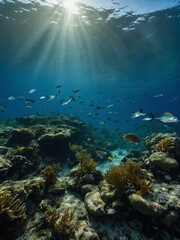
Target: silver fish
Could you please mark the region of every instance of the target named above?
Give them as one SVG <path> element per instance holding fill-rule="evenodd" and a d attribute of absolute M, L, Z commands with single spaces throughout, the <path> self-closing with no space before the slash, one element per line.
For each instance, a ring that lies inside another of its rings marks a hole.
<path fill-rule="evenodd" d="M 27 93 L 31 94 L 35 92 L 36 90 L 37 89 L 32 89 Z"/>

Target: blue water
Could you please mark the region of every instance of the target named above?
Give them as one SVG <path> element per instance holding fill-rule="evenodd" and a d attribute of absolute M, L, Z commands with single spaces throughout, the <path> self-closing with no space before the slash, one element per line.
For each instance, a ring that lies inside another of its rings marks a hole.
<path fill-rule="evenodd" d="M 34 114 L 47 115 L 57 115 L 72 114 L 79 117 L 86 122 L 98 127 L 113 129 L 119 128 L 125 131 L 131 130 L 139 124 L 147 124 L 151 126 L 154 122 L 143 123 L 141 118 L 131 119 L 132 113 L 142 108 L 147 113 L 151 112 L 158 117 L 166 111 L 171 112 L 180 119 L 180 50 L 179 46 L 180 38 L 180 6 L 178 1 L 165 1 L 162 7 L 162 1 L 152 1 L 149 6 L 147 1 L 137 1 L 137 5 L 130 1 L 124 1 L 98 1 L 98 6 L 94 6 L 95 1 L 81 1 L 84 3 L 77 3 L 77 8 L 71 11 L 58 4 L 49 6 L 42 3 L 30 2 L 23 3 L 16 1 L 8 2 L 0 1 L 0 79 L 1 83 L 0 92 L 0 107 L 6 110 L 0 111 L 0 118 L 16 117 Z M 48 102 L 46 98 L 40 101 L 39 96 L 48 96 L 58 94 L 54 100 Z M 18 99 L 18 95 L 26 98 L 35 100 L 34 104 L 26 103 Z M 72 94 L 76 101 L 71 101 L 68 105 L 62 106 L 60 101 L 67 101 Z M 13 102 L 7 99 L 12 95 L 16 98 Z M 28 95 L 29 90 L 35 88 L 36 92 Z M 81 89 L 79 93 L 71 93 L 76 89 Z M 63 84 L 63 88 L 57 88 L 58 84 Z M 95 105 L 89 107 L 90 101 Z M 96 109 L 97 105 L 103 109 Z M 163 96 L 153 97 L 160 94 Z M 107 108 L 110 104 L 114 105 Z"/>

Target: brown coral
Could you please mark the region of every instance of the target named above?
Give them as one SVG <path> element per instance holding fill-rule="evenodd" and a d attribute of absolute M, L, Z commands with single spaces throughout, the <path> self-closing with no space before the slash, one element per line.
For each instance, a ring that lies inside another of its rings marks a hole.
<path fill-rule="evenodd" d="M 174 141 L 174 137 L 167 137 L 162 139 L 158 142 L 158 143 L 152 146 L 152 150 L 156 152 L 159 151 L 167 153 L 171 151 L 174 147 L 173 145 Z"/>
<path fill-rule="evenodd" d="M 150 185 L 147 181 L 146 183 L 146 178 L 145 174 L 137 163 L 133 162 L 129 160 L 125 163 L 123 163 L 119 166 L 114 166 L 106 172 L 105 177 L 105 179 L 108 183 L 113 185 L 122 195 L 126 194 L 127 191 L 132 190 L 136 192 L 141 195 L 142 195 L 150 191 Z"/>
<path fill-rule="evenodd" d="M 50 227 L 53 227 L 55 231 L 55 233 L 59 236 L 63 238 L 61 239 L 68 239 L 74 236 L 75 231 L 77 227 L 75 227 L 75 225 L 72 221 L 74 216 L 74 212 L 67 209 L 62 216 L 57 209 L 52 209 L 54 208 L 49 207 L 47 211 L 45 213 L 45 218 Z"/>
<path fill-rule="evenodd" d="M 82 145 L 73 144 L 69 144 L 69 147 L 70 151 L 74 152 L 75 153 L 79 152 L 83 150 Z"/>
<path fill-rule="evenodd" d="M 56 182 L 56 171 L 55 166 L 50 165 L 48 166 L 42 170 L 41 171 L 41 175 L 45 178 L 47 183 L 52 184 Z"/>
<path fill-rule="evenodd" d="M 13 193 L 9 191 L 1 191 L 0 194 L 0 215 L 4 213 L 6 213 L 11 220 L 18 218 L 26 219 L 26 209 L 25 204 L 21 202 L 21 201 L 18 197 L 18 195 L 13 195 Z"/>

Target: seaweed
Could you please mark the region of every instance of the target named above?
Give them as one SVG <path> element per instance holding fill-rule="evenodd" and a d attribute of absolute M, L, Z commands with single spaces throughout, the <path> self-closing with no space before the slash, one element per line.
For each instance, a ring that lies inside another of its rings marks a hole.
<path fill-rule="evenodd" d="M 147 193 L 151 190 L 150 183 L 146 180 L 147 178 L 146 174 L 144 173 L 138 164 L 130 160 L 125 163 L 123 163 L 119 166 L 114 166 L 108 170 L 107 171 L 105 175 L 105 180 L 110 184 L 114 186 L 117 190 L 119 192 L 123 195 L 125 195 L 129 192 L 133 191 L 137 193 L 138 194 L 143 195 Z"/>
<path fill-rule="evenodd" d="M 8 191 L 0 191 L 0 216 L 4 213 L 8 216 L 10 220 L 13 220 L 18 218 L 25 219 L 26 217 L 26 208 L 24 203 L 22 203 L 20 199 L 19 199 L 17 194 L 13 194 L 12 192 Z"/>

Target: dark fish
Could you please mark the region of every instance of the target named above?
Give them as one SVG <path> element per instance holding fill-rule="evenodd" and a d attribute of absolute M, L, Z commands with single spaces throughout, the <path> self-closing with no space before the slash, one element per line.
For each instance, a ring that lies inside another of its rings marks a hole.
<path fill-rule="evenodd" d="M 121 128 L 116 128 L 115 131 L 119 131 L 120 129 Z"/>
<path fill-rule="evenodd" d="M 41 116 L 37 111 L 36 115 L 40 117 Z"/>
<path fill-rule="evenodd" d="M 83 102 L 85 101 L 81 101 L 81 102 L 78 103 L 80 104 L 85 103 Z"/>
<path fill-rule="evenodd" d="M 80 127 L 81 126 L 85 125 L 85 123 L 79 123 Z"/>
<path fill-rule="evenodd" d="M 119 120 L 115 120 L 114 123 L 120 122 L 119 121 Z"/>
<path fill-rule="evenodd" d="M 92 107 L 90 106 L 94 106 L 94 104 L 90 104 L 89 106 Z"/>
<path fill-rule="evenodd" d="M 80 89 L 76 89 L 76 90 L 71 91 L 74 93 L 76 93 L 82 91 Z"/>
<path fill-rule="evenodd" d="M 57 85 L 56 88 L 60 88 L 64 85 L 61 84 L 59 85 Z"/>
<path fill-rule="evenodd" d="M 35 100 L 31 99 L 25 99 L 25 103 L 35 103 Z"/>
<path fill-rule="evenodd" d="M 98 129 L 96 128 L 91 129 L 95 131 Z"/>
<path fill-rule="evenodd" d="M 96 110 L 101 109 L 103 108 L 98 106 L 97 105 Z"/>

